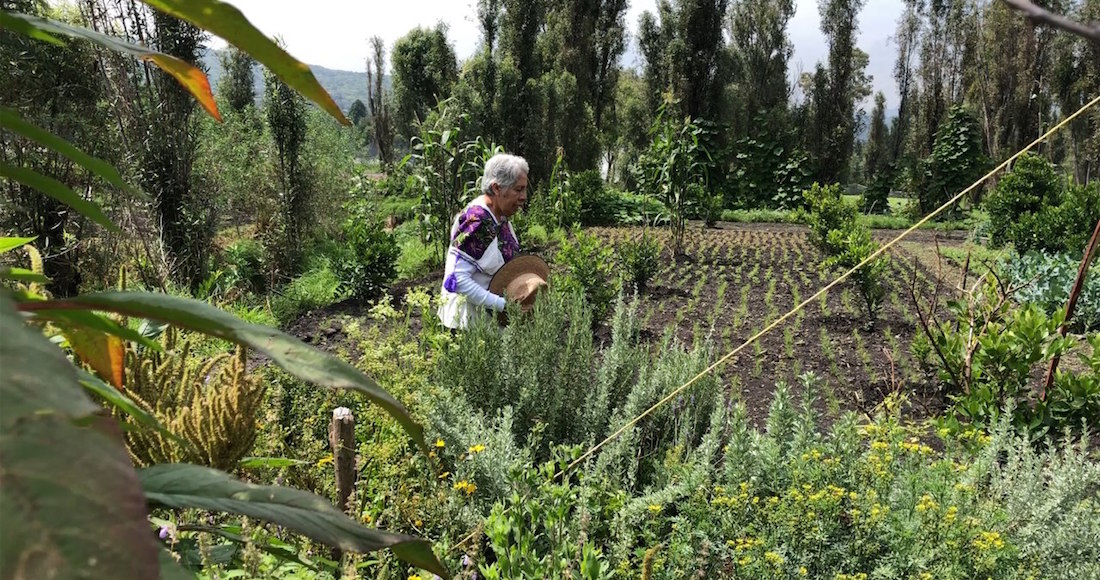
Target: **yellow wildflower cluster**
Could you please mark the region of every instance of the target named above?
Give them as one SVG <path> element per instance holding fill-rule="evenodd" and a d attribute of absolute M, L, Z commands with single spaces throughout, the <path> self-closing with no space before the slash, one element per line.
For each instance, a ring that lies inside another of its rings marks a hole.
<path fill-rule="evenodd" d="M 855 574 L 847 575 L 849 574 L 838 573 L 835 578 L 835 580 L 867 580 L 869 576 L 865 573 L 860 572 Z"/>
<path fill-rule="evenodd" d="M 958 512 L 958 508 L 953 505 L 948 507 L 944 514 L 944 522 L 949 524 L 954 522 L 956 520 Z"/>
<path fill-rule="evenodd" d="M 437 438 L 434 445 L 437 448 L 444 448 L 445 446 L 445 442 L 442 438 Z"/>
<path fill-rule="evenodd" d="M 771 551 L 767 551 L 764 555 L 766 561 L 773 566 L 777 567 L 777 568 L 782 566 L 784 562 L 784 558 L 779 554 L 775 552 Z"/>
<path fill-rule="evenodd" d="M 465 491 L 466 495 L 471 495 L 475 492 L 477 488 L 476 484 L 469 482 L 465 480 L 460 480 L 453 485 L 453 489 Z"/>
<path fill-rule="evenodd" d="M 931 447 L 920 443 L 918 439 L 914 437 L 908 441 L 902 442 L 899 445 L 901 449 L 910 453 L 918 455 L 931 455 L 933 451 Z"/>
<path fill-rule="evenodd" d="M 739 486 L 739 492 L 733 495 L 726 495 L 726 490 L 721 486 L 714 486 L 715 497 L 711 501 L 713 506 L 735 507 L 741 504 L 747 504 L 750 500 L 750 487 L 747 482 L 742 482 Z M 752 503 L 759 503 L 759 497 L 751 497 Z"/>
<path fill-rule="evenodd" d="M 804 577 L 808 576 L 808 572 L 807 567 L 803 566 L 799 568 L 798 572 L 799 576 Z"/>
<path fill-rule="evenodd" d="M 988 532 L 981 532 L 978 537 L 973 540 L 973 545 L 980 551 L 999 550 L 1005 548 L 1005 543 L 998 532 L 994 531 L 990 531 Z"/>
<path fill-rule="evenodd" d="M 647 507 L 648 511 L 652 514 L 657 514 L 662 510 L 662 506 L 658 504 L 649 504 Z"/>
<path fill-rule="evenodd" d="M 764 540 L 759 538 L 745 537 L 741 537 L 734 540 L 727 540 L 727 545 L 734 548 L 737 551 L 747 551 L 751 550 L 755 547 L 764 546 Z"/>
<path fill-rule="evenodd" d="M 924 494 L 921 498 L 916 507 L 917 511 L 922 513 L 928 511 L 938 511 L 939 505 L 930 494 Z"/>
<path fill-rule="evenodd" d="M 486 446 L 482 444 L 476 444 L 469 447 L 467 452 L 472 456 L 476 454 L 484 452 L 486 448 Z"/>

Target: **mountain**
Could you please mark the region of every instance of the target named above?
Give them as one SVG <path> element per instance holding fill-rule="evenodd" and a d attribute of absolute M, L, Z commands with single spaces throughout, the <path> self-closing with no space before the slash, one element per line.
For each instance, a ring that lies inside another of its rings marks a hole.
<path fill-rule="evenodd" d="M 308 65 L 320 84 L 324 87 L 341 109 L 346 112 L 357 99 L 367 103 L 367 73 L 332 69 L 317 65 Z M 214 92 L 218 91 L 218 83 L 224 72 L 219 56 L 224 51 L 207 49 L 203 53 L 201 59 Z M 262 101 L 264 86 L 263 67 L 257 63 L 253 69 L 255 92 L 258 106 Z M 384 75 L 383 80 L 383 90 L 390 91 L 391 79 L 389 75 Z"/>

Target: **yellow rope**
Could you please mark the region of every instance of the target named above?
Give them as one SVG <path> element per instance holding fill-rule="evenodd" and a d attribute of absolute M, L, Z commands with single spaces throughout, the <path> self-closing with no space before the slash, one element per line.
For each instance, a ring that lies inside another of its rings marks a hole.
<path fill-rule="evenodd" d="M 968 187 L 957 194 L 932 212 L 871 254 L 861 262 L 845 272 L 832 282 L 821 289 L 748 339 L 742 344 L 699 373 L 640 414 L 583 454 L 555 476 L 560 476 L 571 471 L 606 444 L 675 397 L 689 387 L 779 325 L 803 308 L 849 277 L 853 273 L 886 252 L 889 248 L 952 205 L 1019 157 L 1063 127 L 1075 118 L 1100 101 L 1098 96 L 1064 119 L 1041 136 L 994 168 Z"/>

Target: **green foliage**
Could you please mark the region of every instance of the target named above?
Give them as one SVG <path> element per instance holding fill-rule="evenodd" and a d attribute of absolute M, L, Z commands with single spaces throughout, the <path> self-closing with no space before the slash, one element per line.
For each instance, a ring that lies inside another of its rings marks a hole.
<path fill-rule="evenodd" d="M 343 242 L 340 246 L 340 252 L 332 263 L 334 272 L 341 282 L 343 289 L 355 298 L 368 301 L 379 297 L 396 276 L 396 264 L 400 251 L 393 235 L 385 231 L 377 219 L 375 210 L 370 204 L 354 200 L 345 206 L 347 216 L 343 229 Z"/>
<path fill-rule="evenodd" d="M 344 297 L 343 291 L 344 283 L 334 270 L 329 259 L 323 256 L 314 256 L 306 260 L 306 272 L 283 286 L 271 300 L 271 312 L 282 326 L 286 326 L 308 311 L 328 305 Z"/>
<path fill-rule="evenodd" d="M 623 279 L 628 286 L 639 292 L 645 289 L 649 281 L 657 272 L 660 266 L 660 257 L 662 245 L 656 236 L 650 235 L 647 230 L 635 239 L 625 241 L 617 248 L 623 270 Z"/>
<path fill-rule="evenodd" d="M 789 150 L 777 141 L 762 136 L 758 138 L 744 137 L 734 144 L 734 170 L 730 178 L 732 187 L 727 193 L 727 205 L 743 207 L 789 210 L 802 206 L 801 192 L 809 186 L 810 169 L 808 156 L 801 150 Z"/>
<path fill-rule="evenodd" d="M 871 238 L 870 229 L 858 219 L 859 213 L 854 205 L 844 200 L 838 185 L 820 186 L 816 183 L 804 192 L 812 242 L 826 257 L 825 265 L 843 270 L 854 268 L 872 255 L 880 247 Z M 864 304 L 868 325 L 873 324 L 881 308 L 886 291 L 883 280 L 887 267 L 887 258 L 880 256 L 856 270 L 852 276 Z"/>
<path fill-rule="evenodd" d="M 675 103 L 666 103 L 661 109 L 660 113 L 651 130 L 653 137 L 651 146 L 638 161 L 639 181 L 643 191 L 658 198 L 667 206 L 672 233 L 672 248 L 675 256 L 683 253 L 683 239 L 689 207 L 700 199 L 707 190 L 708 179 L 712 158 L 706 146 L 706 131 L 689 118 L 677 120 L 673 112 Z"/>
<path fill-rule="evenodd" d="M 981 127 L 974 115 L 961 106 L 953 106 L 937 132 L 931 155 L 920 163 L 913 185 L 913 193 L 918 200 L 917 209 L 922 216 L 930 213 L 949 199 L 974 183 L 989 166 L 983 149 Z M 940 216 L 949 215 L 953 212 L 946 212 Z"/>
<path fill-rule="evenodd" d="M 447 42 L 447 25 L 440 23 L 434 29 L 414 28 L 394 43 L 391 55 L 393 98 L 396 106 L 396 120 L 404 134 L 411 136 L 416 123 L 425 120 L 438 101 L 446 99 L 458 77 L 458 70 L 454 50 Z"/>
<path fill-rule="evenodd" d="M 523 320 L 516 312 L 509 316 L 512 321 L 501 333 L 493 319 L 485 317 L 456 337 L 456 346 L 443 354 L 436 369 L 436 380 L 462 394 L 473 408 L 490 417 L 506 406 L 512 407 L 511 426 L 516 441 L 536 451 L 544 459 L 550 443 L 578 443 L 588 437 L 582 421 L 595 352 L 592 331 L 592 314 L 582 294 L 562 289 L 556 284 L 553 291 L 540 297 L 528 318 Z"/>
<path fill-rule="evenodd" d="M 1064 312 L 1080 265 L 1081 257 L 1071 254 L 1046 254 L 1038 252 L 1029 252 L 1025 254 L 1014 254 L 1004 263 L 1004 277 L 1012 287 L 1018 288 L 1013 297 L 1018 303 L 1038 305 L 1048 316 L 1060 311 Z M 1100 262 L 1094 261 L 1088 271 L 1069 326 L 1076 331 L 1100 331 Z"/>
<path fill-rule="evenodd" d="M 582 488 L 559 481 L 554 475 L 568 464 L 570 458 L 569 449 L 557 448 L 554 459 L 541 465 L 527 467 L 513 466 L 508 478 L 514 493 L 495 505 L 485 522 L 484 531 L 496 561 L 477 566 L 484 578 L 494 580 L 523 577 L 532 578 L 579 578 L 589 580 L 601 580 L 615 577 L 600 547 L 580 533 L 574 521 L 583 514 Z"/>
<path fill-rule="evenodd" d="M 218 93 L 226 102 L 231 110 L 238 113 L 243 112 L 248 106 L 255 106 L 255 93 L 253 68 L 256 61 L 246 53 L 233 47 L 219 55 L 224 73 L 218 84 Z"/>
<path fill-rule="evenodd" d="M 266 277 L 263 246 L 258 242 L 250 239 L 238 239 L 231 243 L 225 250 L 221 257 L 226 274 L 226 286 L 257 294 L 263 293 L 266 288 Z"/>
<path fill-rule="evenodd" d="M 465 114 L 453 116 L 453 103 L 443 102 L 436 113 L 420 126 L 420 135 L 412 140 L 413 155 L 406 161 L 413 163 L 413 174 L 420 187 L 420 203 L 418 207 L 425 241 L 436 246 L 441 254 L 450 242 L 450 230 L 455 217 L 468 201 L 479 193 L 478 180 L 485 163 L 499 148 L 488 144 L 481 138 L 462 140 L 468 120 Z"/>
<path fill-rule="evenodd" d="M 568 182 L 566 197 L 579 206 L 579 223 L 584 226 L 603 226 L 615 224 L 618 217 L 616 204 L 617 198 L 615 192 L 607 187 L 598 170 L 590 170 L 571 175 Z M 562 222 L 563 227 L 571 226 L 574 222 Z"/>
<path fill-rule="evenodd" d="M 891 213 L 889 201 L 889 195 L 892 189 L 894 172 L 892 167 L 885 167 L 873 175 L 862 196 L 862 212 L 869 214 L 887 214 Z"/>
<path fill-rule="evenodd" d="M 610 311 L 619 292 L 620 281 L 616 274 L 614 250 L 593 235 L 577 230 L 570 239 L 563 241 L 555 258 L 556 263 L 564 267 L 564 273 L 559 282 L 563 287 L 577 290 L 583 294 L 592 310 L 594 324 L 602 321 Z"/>
<path fill-rule="evenodd" d="M 815 182 L 810 188 L 804 191 L 803 195 L 805 200 L 808 222 L 811 232 L 811 238 L 815 246 L 828 256 L 837 253 L 839 248 L 829 243 L 829 233 L 833 231 L 844 231 L 850 228 L 855 221 L 858 213 L 854 206 L 844 201 L 839 184 L 821 186 Z"/>
<path fill-rule="evenodd" d="M 312 183 L 302 158 L 306 140 L 306 113 L 304 99 L 271 72 L 266 72 L 264 104 L 266 120 L 277 153 L 278 199 L 278 226 L 266 235 L 267 245 L 279 261 L 278 265 L 281 271 L 289 274 L 298 273 L 303 258 L 301 241 L 307 236 L 311 208 Z"/>
<path fill-rule="evenodd" d="M 197 141 L 193 126 L 196 103 L 188 92 L 170 75 L 158 70 L 153 75 L 153 84 L 158 105 L 148 122 L 158 130 L 149 131 L 144 141 L 144 150 L 141 165 L 141 182 L 144 190 L 153 195 L 163 244 L 175 263 L 172 274 L 174 280 L 193 288 L 206 277 L 215 229 L 215 208 L 191 181 Z M 167 14 L 154 12 L 154 30 L 159 43 L 172 55 L 191 63 L 197 62 L 202 33 L 201 29 Z"/>
<path fill-rule="evenodd" d="M 995 189 L 986 200 L 985 207 L 990 217 L 990 236 L 993 243 L 999 245 L 1011 242 L 1015 244 L 1020 252 L 1025 252 L 1047 242 L 1042 237 L 1043 232 L 1036 231 L 1037 216 L 1045 208 L 1059 204 L 1064 182 L 1056 173 L 1051 163 L 1041 156 L 1026 153 L 1018 159 L 1012 170 L 999 180 Z"/>
<path fill-rule="evenodd" d="M 955 412 L 979 425 L 995 425 L 1007 409 L 1008 419 L 1014 426 L 1035 436 L 1058 435 L 1065 429 L 1073 429 L 1100 413 L 1100 378 L 1091 362 L 1080 372 L 1060 370 L 1050 390 L 1041 398 L 1036 371 L 1046 368 L 1053 357 L 1067 355 L 1077 346 L 1077 338 L 1060 336 L 1058 330 L 1064 319 L 1064 311 L 1048 316 L 1034 303 L 1017 306 L 995 283 L 990 282 L 980 288 L 970 300 L 955 300 L 948 303 L 949 319 L 929 325 L 926 331 L 927 343 L 914 343 L 914 351 L 932 366 L 941 382 L 948 386 Z M 1100 353 L 1094 352 L 1100 341 L 1094 338 L 1092 354 L 1084 353 L 1085 361 L 1096 361 Z"/>

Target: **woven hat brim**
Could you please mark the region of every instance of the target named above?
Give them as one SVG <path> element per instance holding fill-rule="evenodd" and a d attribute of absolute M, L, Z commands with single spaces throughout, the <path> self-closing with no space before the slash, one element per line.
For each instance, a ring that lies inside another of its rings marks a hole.
<path fill-rule="evenodd" d="M 518 277 L 524 274 L 531 273 L 536 275 L 548 282 L 550 273 L 549 266 L 541 257 L 531 254 L 526 254 L 514 258 L 499 269 L 491 280 L 489 286 L 489 292 L 503 296 L 508 285 Z"/>

